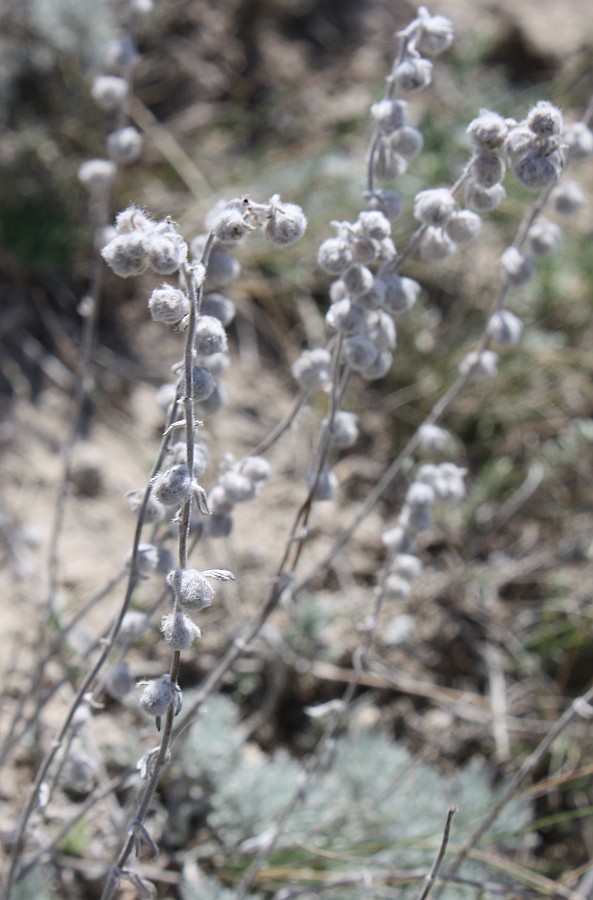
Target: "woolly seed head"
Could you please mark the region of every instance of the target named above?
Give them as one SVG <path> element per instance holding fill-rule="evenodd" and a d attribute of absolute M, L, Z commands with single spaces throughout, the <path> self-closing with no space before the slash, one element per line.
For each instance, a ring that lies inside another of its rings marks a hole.
<path fill-rule="evenodd" d="M 415 304 L 421 289 L 419 283 L 412 279 L 395 275 L 391 275 L 384 279 L 385 289 L 385 296 L 384 307 L 392 314 L 396 314 L 405 312 L 412 308 Z"/>
<path fill-rule="evenodd" d="M 346 448 L 353 446 L 356 442 L 359 436 L 358 421 L 358 416 L 351 412 L 340 410 L 335 413 L 331 427 L 331 442 L 335 447 Z M 326 429 L 329 424 L 329 419 L 325 419 L 322 424 Z"/>
<path fill-rule="evenodd" d="M 452 255 L 456 249 L 456 245 L 444 228 L 440 227 L 428 226 L 420 238 L 419 247 L 420 256 L 423 260 L 430 261 L 436 261 L 444 259 Z"/>
<path fill-rule="evenodd" d="M 503 180 L 505 172 L 505 165 L 502 156 L 497 152 L 490 150 L 482 150 L 474 158 L 471 165 L 471 174 L 476 183 L 485 188 L 490 188 L 499 183 Z"/>
<path fill-rule="evenodd" d="M 169 325 L 177 325 L 183 318 L 189 314 L 190 308 L 188 297 L 184 292 L 165 283 L 153 291 L 149 299 L 148 304 L 151 316 L 154 321 L 163 323 Z"/>
<path fill-rule="evenodd" d="M 276 246 L 287 246 L 298 240 L 304 235 L 307 225 L 307 220 L 301 208 L 296 204 L 280 202 L 279 198 L 274 197 L 270 202 L 270 211 L 263 228 L 263 233 L 266 239 Z"/>

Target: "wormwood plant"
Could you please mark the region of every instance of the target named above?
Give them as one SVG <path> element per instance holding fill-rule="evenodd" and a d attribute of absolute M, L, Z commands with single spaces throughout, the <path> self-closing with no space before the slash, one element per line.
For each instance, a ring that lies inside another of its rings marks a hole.
<path fill-rule="evenodd" d="M 137 55 L 134 40 L 136 18 L 148 4 L 129 5 L 125 35 L 91 91 L 97 104 L 116 118 L 106 158 L 85 162 L 79 177 L 92 194 L 100 257 L 118 277 L 156 276 L 147 305 L 155 326 L 174 330 L 182 344 L 171 382 L 157 396 L 167 421 L 148 482 L 127 496 L 137 524 L 126 567 L 124 598 L 110 624 L 89 651 L 90 667 L 78 684 L 64 722 L 41 763 L 12 841 L 12 857 L 5 884 L 6 899 L 38 890 L 40 869 L 52 873 L 64 868 L 56 849 L 70 846 L 84 857 L 83 821 L 100 835 L 101 854 L 91 860 L 102 900 L 129 886 L 141 897 L 156 896 L 157 859 L 168 828 L 152 813 L 159 786 L 172 777 L 186 803 L 172 804 L 171 823 L 183 846 L 191 840 L 188 820 L 197 819 L 207 840 L 181 855 L 180 897 L 425 896 L 438 880 L 447 897 L 504 892 L 509 877 L 486 872 L 485 863 L 505 868 L 501 855 L 489 861 L 477 845 L 496 822 L 501 854 L 522 844 L 517 835 L 528 822 L 530 807 L 515 798 L 519 786 L 574 717 L 589 714 L 590 691 L 566 712 L 498 794 L 492 792 L 486 774 L 468 766 L 449 778 L 353 721 L 357 691 L 378 676 L 386 686 L 396 677 L 372 654 L 389 606 L 405 603 L 423 572 L 422 545 L 438 506 L 453 509 L 465 496 L 466 469 L 455 460 L 456 439 L 441 423 L 467 384 L 496 376 L 499 349 L 517 346 L 524 324 L 507 306 L 513 291 L 536 275 L 538 259 L 556 252 L 563 233 L 547 211 L 570 216 L 585 200 L 578 183 L 561 178 L 568 162 L 593 155 L 589 110 L 581 121 L 566 126 L 559 108 L 542 99 L 517 120 L 483 109 L 467 126 L 472 155 L 452 186 L 428 186 L 413 197 L 413 233 L 393 236 L 406 204 L 394 185 L 423 150 L 423 135 L 414 124 L 408 99 L 431 84 L 435 59 L 453 43 L 452 22 L 421 7 L 413 21 L 396 35 L 396 55 L 383 98 L 372 105 L 364 206 L 352 221 L 336 221 L 318 250 L 318 264 L 330 278 L 326 344 L 305 349 L 291 367 L 298 392 L 292 413 L 239 459 L 221 447 L 216 480 L 209 477 L 208 421 L 217 410 L 224 414 L 224 373 L 229 364 L 227 331 L 236 310 L 225 293 L 240 272 L 231 250 L 259 233 L 279 250 L 302 238 L 307 224 L 302 208 L 275 195 L 263 202 L 245 195 L 217 204 L 207 217 L 204 232 L 187 241 L 171 217 L 158 218 L 133 203 L 108 225 L 104 214 L 118 166 L 135 163 L 142 150 L 141 134 L 124 117 Z M 360 439 L 358 417 L 347 406 L 365 383 L 388 377 L 396 358 L 398 322 L 417 302 L 422 286 L 403 271 L 416 255 L 435 268 L 479 236 L 483 216 L 504 202 L 506 172 L 535 197 L 500 261 L 500 279 L 485 326 L 452 382 L 328 548 L 303 570 L 319 503 L 332 503 L 341 491 L 335 462 Z M 383 526 L 384 563 L 366 605 L 343 697 L 307 712 L 320 726 L 316 745 L 301 763 L 282 753 L 253 758 L 226 702 L 213 694 L 258 638 L 270 638 L 270 617 L 280 609 L 294 613 L 397 478 L 407 478 L 401 506 Z M 302 503 L 293 516 L 281 557 L 254 616 L 238 629 L 195 689 L 185 690 L 182 659 L 199 651 L 200 625 L 219 585 L 241 579 L 241 572 L 219 564 L 218 554 L 245 502 L 256 502 L 273 473 L 265 454 L 292 429 L 306 406 L 321 412 Z M 135 690 L 127 651 L 149 635 L 156 619 L 168 655 L 159 655 L 159 669 L 137 683 L 139 708 L 154 727 L 155 747 L 142 747 L 132 724 L 130 742 L 140 762 L 110 779 L 93 743 L 93 711 L 106 695 L 124 707 Z M 151 609 L 137 602 L 145 577 L 161 582 L 161 595 Z M 512 878 L 544 892 L 551 885 L 516 866 Z M 445 816 L 451 804 L 459 807 L 448 858 Z M 100 292 L 97 280 L 90 296 L 88 351 Z M 22 740 L 45 707 L 41 699 L 18 733 Z M 56 584 L 60 527 L 57 518 L 50 583 Z M 58 812 L 62 793 L 83 804 L 74 811 Z M 51 642 L 35 676 L 38 684 L 57 646 Z M 223 859 L 219 872 L 209 861 L 217 856 L 207 841 L 216 841 Z M 80 410 L 91 353 L 87 351 L 82 368 Z M 53 625 L 59 616 L 53 587 L 48 605 Z M 73 625 L 57 623 L 60 648 Z M 167 545 L 175 536 L 175 556 Z M 52 814 L 60 823 L 52 834 Z"/>

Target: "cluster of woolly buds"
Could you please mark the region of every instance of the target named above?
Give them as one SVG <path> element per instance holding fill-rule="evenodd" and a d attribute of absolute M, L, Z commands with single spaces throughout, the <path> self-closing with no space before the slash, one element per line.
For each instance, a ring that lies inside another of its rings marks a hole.
<path fill-rule="evenodd" d="M 232 573 L 227 570 L 209 570 L 201 571 L 191 568 L 171 570 L 166 577 L 166 581 L 173 594 L 174 602 L 172 611 L 161 618 L 161 631 L 164 641 L 175 651 L 181 651 L 189 648 L 194 641 L 200 638 L 201 632 L 188 613 L 199 612 L 210 605 L 215 594 L 208 579 L 224 581 L 234 580 Z"/>
<path fill-rule="evenodd" d="M 173 274 L 186 262 L 188 249 L 180 235 L 175 224 L 169 219 L 159 222 L 155 222 L 136 206 L 132 205 L 116 217 L 115 233 L 101 251 L 104 259 L 114 272 L 121 277 L 128 277 L 140 274 L 149 269 L 159 274 Z M 150 310 L 153 317 L 169 324 L 180 314 L 180 319 L 187 311 L 188 306 L 178 294 L 170 294 L 174 290 L 167 285 L 163 285 L 151 300 Z"/>
<path fill-rule="evenodd" d="M 408 106 L 405 101 L 386 98 L 371 105 L 371 117 L 375 125 L 376 135 L 372 150 L 372 161 L 373 173 L 377 179 L 384 182 L 393 181 L 406 171 L 408 163 L 419 155 L 423 147 L 423 137 L 421 132 L 408 122 Z M 387 218 L 393 219 L 401 215 L 401 200 L 391 211 Z"/>
<path fill-rule="evenodd" d="M 432 74 L 432 62 L 424 57 L 437 57 L 450 46 L 454 38 L 453 27 L 450 20 L 440 15 L 431 15 L 426 7 L 420 6 L 418 12 L 418 16 L 402 31 L 396 35 L 402 43 L 400 55 L 390 77 L 391 81 L 398 92 L 403 93 L 415 92 L 430 85 Z"/>
<path fill-rule="evenodd" d="M 464 477 L 467 471 L 450 462 L 444 462 L 439 464 L 424 464 L 419 467 L 414 480 L 408 489 L 403 506 L 395 526 L 382 534 L 382 541 L 388 551 L 388 558 L 382 582 L 378 589 L 380 593 L 394 599 L 404 599 L 409 595 L 413 581 L 419 576 L 422 570 L 422 564 L 413 551 L 416 536 L 430 527 L 432 520 L 432 509 L 437 502 L 458 503 L 465 497 Z"/>
<path fill-rule="evenodd" d="M 515 346 L 520 340 L 523 328 L 523 323 L 518 317 L 508 310 L 502 309 L 492 314 L 487 324 L 487 332 L 493 341 L 502 346 Z"/>
<path fill-rule="evenodd" d="M 504 149 L 512 164 L 514 173 L 522 185 L 529 190 L 537 191 L 554 181 L 559 177 L 565 162 L 562 142 L 563 123 L 561 111 L 548 101 L 539 101 L 529 112 L 524 120 L 510 128 L 504 142 Z"/>
<path fill-rule="evenodd" d="M 488 350 L 470 351 L 463 359 L 460 364 L 459 369 L 460 375 L 468 375 L 473 378 L 488 379 L 495 377 L 497 373 L 498 355 L 495 351 Z"/>
<path fill-rule="evenodd" d="M 287 246 L 300 239 L 305 233 L 307 221 L 302 209 L 296 204 L 283 202 L 279 195 L 274 195 L 265 203 L 259 203 L 247 197 L 241 197 L 228 201 L 222 201 L 211 210 L 206 219 L 206 227 L 212 232 L 217 243 L 225 247 L 232 247 L 241 242 L 246 235 L 259 228 L 266 239 L 276 246 Z"/>
<path fill-rule="evenodd" d="M 212 514 L 204 524 L 207 534 L 212 537 L 219 537 L 228 536 L 232 528 L 232 513 L 235 505 L 255 499 L 260 493 L 270 476 L 270 466 L 265 458 L 258 456 L 247 456 L 240 460 L 235 460 L 229 455 L 224 460 L 223 467 L 216 484 L 208 494 L 208 503 Z"/>
<path fill-rule="evenodd" d="M 162 717 L 166 715 L 169 707 L 174 706 L 174 714 L 178 715 L 182 707 L 182 694 L 178 684 L 173 683 L 169 674 L 165 674 L 157 678 L 147 681 L 141 681 L 137 684 L 143 688 L 139 703 L 142 710 L 148 715 L 155 718 L 157 730 L 160 731 Z"/>
<path fill-rule="evenodd" d="M 421 256 L 427 260 L 437 260 L 445 258 L 455 252 L 458 244 L 468 243 L 478 234 L 481 223 L 479 216 L 470 209 L 460 209 L 451 191 L 445 187 L 421 191 L 416 195 L 414 203 L 414 215 L 424 228 L 420 239 L 419 248 Z"/>
<path fill-rule="evenodd" d="M 408 489 L 403 506 L 398 519 L 398 525 L 412 537 L 429 528 L 432 521 L 431 511 L 436 502 L 459 502 L 465 495 L 464 477 L 467 471 L 450 462 L 444 462 L 439 464 L 425 464 L 419 467 L 416 477 Z"/>
<path fill-rule="evenodd" d="M 504 142 L 514 121 L 504 119 L 497 113 L 483 109 L 469 125 L 467 131 L 474 147 L 474 152 L 469 164 L 464 182 L 464 194 L 467 207 L 476 213 L 481 213 L 493 210 L 500 204 L 506 195 L 502 183 L 506 170 L 506 162 L 504 150 Z"/>

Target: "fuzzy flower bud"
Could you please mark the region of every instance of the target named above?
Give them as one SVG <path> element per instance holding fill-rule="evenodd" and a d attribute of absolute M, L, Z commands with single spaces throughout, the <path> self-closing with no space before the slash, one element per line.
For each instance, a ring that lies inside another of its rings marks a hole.
<path fill-rule="evenodd" d="M 451 434 L 445 429 L 433 424 L 426 423 L 421 425 L 418 431 L 419 443 L 420 448 L 426 452 L 430 453 L 441 452 L 451 440 Z"/>
<path fill-rule="evenodd" d="M 253 228 L 246 220 L 243 213 L 237 209 L 232 207 L 228 207 L 221 212 L 217 216 L 212 227 L 213 232 L 217 240 L 226 245 L 233 246 L 241 242 L 242 240 Z"/>
<path fill-rule="evenodd" d="M 356 265 L 347 270 L 343 276 L 343 282 L 348 295 L 355 299 L 365 294 L 372 289 L 374 280 L 373 273 L 365 266 Z"/>
<path fill-rule="evenodd" d="M 508 125 L 504 118 L 497 113 L 485 110 L 482 110 L 479 116 L 470 123 L 467 129 L 468 134 L 476 146 L 482 149 L 495 149 L 500 148 L 503 144 L 508 132 Z"/>
<path fill-rule="evenodd" d="M 420 38 L 417 42 L 417 48 L 420 52 L 432 57 L 437 56 L 444 52 L 452 44 L 454 37 L 453 23 L 443 15 L 431 15 L 425 7 L 418 7 L 419 18 L 422 26 Z"/>
<path fill-rule="evenodd" d="M 137 557 L 137 562 L 138 572 L 143 575 L 148 575 L 157 570 L 159 562 L 159 555 L 158 548 L 153 544 L 145 543 L 138 546 Z M 125 558 L 125 563 L 127 567 L 131 567 L 133 552 L 129 550 Z"/>
<path fill-rule="evenodd" d="M 202 402 L 210 397 L 215 389 L 216 385 L 216 380 L 207 367 L 201 366 L 194 366 L 192 369 L 192 393 L 193 399 L 197 402 Z"/>
<path fill-rule="evenodd" d="M 432 73 L 432 64 L 429 60 L 422 58 L 408 57 L 401 62 L 396 68 L 393 77 L 396 90 L 401 93 L 409 93 L 421 90 L 425 88 L 431 83 Z"/>
<path fill-rule="evenodd" d="M 550 198 L 554 208 L 557 212 L 563 215 L 570 215 L 578 211 L 585 204 L 585 194 L 583 190 L 577 182 L 563 178 L 557 186 L 553 190 Z"/>
<path fill-rule="evenodd" d="M 558 225 L 541 217 L 530 228 L 527 236 L 527 240 L 530 251 L 536 256 L 546 257 L 554 254 L 559 248 L 562 241 L 562 232 Z"/>
<path fill-rule="evenodd" d="M 373 153 L 372 162 L 373 173 L 378 180 L 385 182 L 393 181 L 405 172 L 407 168 L 407 162 L 404 157 L 395 152 L 388 141 L 384 137 L 378 141 Z"/>
<path fill-rule="evenodd" d="M 328 238 L 320 245 L 318 253 L 318 263 L 327 273 L 340 275 L 353 265 L 354 261 L 352 248 L 349 242 L 342 238 Z"/>
<path fill-rule="evenodd" d="M 476 213 L 468 209 L 464 209 L 453 213 L 446 224 L 445 229 L 448 236 L 457 244 L 464 244 L 469 242 L 475 238 L 479 232 L 481 227 L 481 219 Z"/>
<path fill-rule="evenodd" d="M 223 326 L 219 320 L 211 316 L 201 316 L 196 323 L 195 348 L 196 352 L 203 356 L 210 356 L 217 353 L 224 352 L 227 348 L 227 337 Z"/>
<path fill-rule="evenodd" d="M 235 580 L 233 574 L 227 570 L 206 570 L 202 572 L 189 568 L 172 570 L 167 576 L 166 582 L 172 589 L 179 604 L 186 610 L 197 611 L 204 609 L 210 605 L 215 594 L 214 590 L 207 579 L 212 578 L 221 581 Z"/>
<path fill-rule="evenodd" d="M 384 307 L 392 314 L 396 314 L 405 312 L 411 309 L 415 304 L 421 289 L 419 283 L 412 279 L 395 275 L 391 275 L 384 279 L 385 289 L 385 296 Z"/>
<path fill-rule="evenodd" d="M 482 187 L 486 188 L 490 188 L 499 183 L 503 180 L 505 172 L 505 165 L 502 156 L 497 152 L 490 150 L 483 150 L 474 157 L 471 166 L 471 174 L 476 183 Z"/>
<path fill-rule="evenodd" d="M 462 375 L 469 373 L 474 377 L 490 378 L 495 376 L 497 372 L 498 355 L 494 351 L 484 350 L 480 352 L 474 351 L 467 354 L 459 366 L 459 370 Z"/>
<path fill-rule="evenodd" d="M 340 410 L 335 413 L 331 427 L 331 441 L 334 446 L 341 448 L 347 448 L 352 446 L 356 443 L 359 434 L 358 423 L 358 416 L 350 412 Z M 329 419 L 324 419 L 322 424 L 326 429 L 329 424 Z"/>
<path fill-rule="evenodd" d="M 562 112 L 555 106 L 547 101 L 539 101 L 529 112 L 526 118 L 526 124 L 534 133 L 541 137 L 547 138 L 561 133 L 563 128 Z"/>
<path fill-rule="evenodd" d="M 366 194 L 365 197 L 368 209 L 373 211 L 377 210 L 384 214 L 389 221 L 393 221 L 399 218 L 402 214 L 404 209 L 404 205 L 400 196 L 394 191 L 383 189 L 379 189 L 370 194 Z"/>
<path fill-rule="evenodd" d="M 342 355 L 346 364 L 356 371 L 361 371 L 366 369 L 372 365 L 375 361 L 378 353 L 377 348 L 370 339 L 362 335 L 354 335 L 345 339 L 342 348 Z"/>
<path fill-rule="evenodd" d="M 360 373 L 365 380 L 377 380 L 385 377 L 390 370 L 393 362 L 393 354 L 388 350 L 381 350 L 370 365 L 361 370 Z"/>
<path fill-rule="evenodd" d="M 235 303 L 227 297 L 219 293 L 208 293 L 203 297 L 201 310 L 203 315 L 211 316 L 219 320 L 224 328 L 228 327 L 235 317 L 236 313 Z"/>
<path fill-rule="evenodd" d="M 142 151 L 143 141 L 142 136 L 138 130 L 132 126 L 128 126 L 110 134 L 107 139 L 107 144 L 110 157 L 118 164 L 123 165 L 130 165 L 136 162 L 140 157 Z"/>
<path fill-rule="evenodd" d="M 160 731 L 161 719 L 174 701 L 176 691 L 169 675 L 165 674 L 158 678 L 147 682 L 139 682 L 139 686 L 144 686 L 139 703 L 142 710 L 149 715 L 156 719 L 157 730 Z"/>
<path fill-rule="evenodd" d="M 148 245 L 145 235 L 141 233 L 117 234 L 101 251 L 103 258 L 116 275 L 125 278 L 141 274 L 148 266 Z"/>
<path fill-rule="evenodd" d="M 381 132 L 388 135 L 404 125 L 407 119 L 407 110 L 408 106 L 406 102 L 401 100 L 384 99 L 372 104 L 370 111 L 372 119 Z"/>
<path fill-rule="evenodd" d="M 419 247 L 420 256 L 423 260 L 432 261 L 442 260 L 452 255 L 456 249 L 456 245 L 443 228 L 437 227 L 429 226 L 420 238 Z"/>
<path fill-rule="evenodd" d="M 307 225 L 307 220 L 301 208 L 297 205 L 290 203 L 282 203 L 277 195 L 270 202 L 270 210 L 263 228 L 264 237 L 276 246 L 286 246 L 298 240 L 304 235 Z"/>
<path fill-rule="evenodd" d="M 201 632 L 189 616 L 179 611 L 175 611 L 162 617 L 161 624 L 161 631 L 164 640 L 173 650 L 180 651 L 188 649 L 195 640 L 200 638 Z"/>
<path fill-rule="evenodd" d="M 391 232 L 391 227 L 388 219 L 381 211 L 362 211 L 359 215 L 357 221 L 357 225 L 362 235 L 374 241 L 390 236 Z"/>
<path fill-rule="evenodd" d="M 525 284 L 532 278 L 536 270 L 535 264 L 531 258 L 515 246 L 510 246 L 501 254 L 501 263 L 503 271 L 512 284 L 518 286 Z"/>
<path fill-rule="evenodd" d="M 248 456 L 241 461 L 239 469 L 240 473 L 251 481 L 258 489 L 269 480 L 271 469 L 270 465 L 266 459 L 260 456 Z"/>
<path fill-rule="evenodd" d="M 474 181 L 469 181 L 464 189 L 465 202 L 469 209 L 478 213 L 490 211 L 498 207 L 507 194 L 504 188 L 501 184 L 496 184 L 489 188 L 483 187 L 479 185 Z"/>
<path fill-rule="evenodd" d="M 186 465 L 181 464 L 177 464 L 154 476 L 151 482 L 154 494 L 157 499 L 166 506 L 177 506 L 187 501 L 191 497 L 192 489 L 192 479 Z"/>
<path fill-rule="evenodd" d="M 111 112 L 119 108 L 123 103 L 126 98 L 128 91 L 128 84 L 127 80 L 119 76 L 107 75 L 101 75 L 94 79 L 91 90 L 91 96 L 99 108 L 107 112 Z"/>
<path fill-rule="evenodd" d="M 568 146 L 568 158 L 571 160 L 587 158 L 593 155 L 593 133 L 587 125 L 583 122 L 577 122 L 567 125 L 564 131 L 563 139 Z"/>
<path fill-rule="evenodd" d="M 150 313 L 153 320 L 159 322 L 169 325 L 177 325 L 183 318 L 189 314 L 190 306 L 187 295 L 182 291 L 167 284 L 163 284 L 160 288 L 153 290 L 148 302 Z"/>
<path fill-rule="evenodd" d="M 316 501 L 325 502 L 333 499 L 338 491 L 339 483 L 336 474 L 325 466 L 320 473 L 315 486 L 314 495 Z M 309 489 L 312 488 L 314 480 L 311 475 L 308 480 Z"/>
<path fill-rule="evenodd" d="M 231 470 L 225 473 L 220 477 L 219 484 L 223 489 L 227 499 L 232 504 L 243 502 L 253 499 L 256 493 L 255 486 L 252 480 L 239 472 Z"/>
<path fill-rule="evenodd" d="M 78 179 L 89 191 L 100 190 L 112 183 L 115 177 L 117 169 L 114 161 L 103 159 L 93 159 L 83 162 L 78 171 Z"/>
<path fill-rule="evenodd" d="M 416 128 L 412 126 L 405 126 L 396 130 L 391 137 L 391 146 L 394 151 L 408 161 L 415 159 L 421 152 L 424 144 L 424 140 L 421 132 Z"/>
<path fill-rule="evenodd" d="M 105 688 L 110 697 L 115 700 L 120 700 L 130 692 L 133 686 L 133 681 L 129 665 L 125 662 L 120 662 L 111 668 L 107 675 L 105 684 Z"/>
<path fill-rule="evenodd" d="M 524 187 L 532 191 L 537 191 L 558 177 L 562 169 L 561 160 L 556 153 L 548 155 L 546 151 L 536 149 L 527 151 L 518 155 L 513 166 L 514 173 Z"/>
<path fill-rule="evenodd" d="M 291 367 L 291 373 L 301 388 L 308 390 L 326 390 L 331 383 L 331 355 L 325 348 L 316 348 L 309 351 L 304 351 Z"/>
<path fill-rule="evenodd" d="M 187 246 L 180 236 L 174 232 L 166 234 L 155 234 L 150 240 L 148 256 L 151 267 L 159 274 L 172 274 L 177 271 L 187 258 Z"/>
<path fill-rule="evenodd" d="M 489 320 L 487 327 L 487 331 L 494 341 L 501 345 L 511 346 L 515 345 L 519 342 L 521 335 L 523 326 L 521 320 L 508 310 L 503 309 L 494 313 Z"/>
<path fill-rule="evenodd" d="M 456 200 L 450 190 L 445 188 L 437 188 L 419 192 L 415 197 L 414 206 L 414 217 L 423 224 L 438 227 L 445 225 L 449 218 L 457 208 Z"/>

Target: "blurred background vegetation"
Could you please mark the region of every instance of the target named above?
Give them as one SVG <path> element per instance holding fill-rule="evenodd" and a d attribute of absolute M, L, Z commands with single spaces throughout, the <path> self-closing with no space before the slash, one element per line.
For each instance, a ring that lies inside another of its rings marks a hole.
<path fill-rule="evenodd" d="M 582 215 L 563 224 L 566 239 L 558 255 L 541 263 L 537 279 L 511 296 L 509 305 L 527 324 L 520 347 L 502 354 L 498 379 L 470 387 L 445 421 L 459 440 L 458 460 L 468 468 L 469 496 L 461 518 L 436 524 L 421 551 L 434 576 L 393 616 L 392 629 L 412 621 L 415 639 L 384 641 L 377 652 L 390 671 L 406 674 L 433 691 L 397 683 L 361 692 L 375 705 L 377 727 L 401 740 L 411 754 L 424 749 L 440 733 L 435 765 L 493 765 L 497 779 L 512 770 L 569 701 L 587 688 L 593 676 L 592 512 L 593 480 L 593 267 L 591 202 Z M 370 103 L 381 94 L 393 52 L 393 32 L 414 14 L 412 4 L 379 0 L 180 0 L 157 4 L 138 35 L 140 55 L 130 116 L 147 136 L 141 163 L 119 173 L 114 209 L 134 201 L 158 216 L 173 214 L 188 237 L 200 230 L 204 214 L 216 199 L 247 192 L 259 199 L 276 193 L 303 206 L 311 222 L 307 238 L 281 257 L 260 242 L 246 257 L 233 343 L 256 342 L 258 365 L 278 378 L 279 390 L 292 391 L 287 368 L 307 339 L 320 340 L 328 281 L 315 265 L 317 245 L 329 232 L 329 219 L 351 219 L 360 207 Z M 76 170 L 88 157 L 101 156 L 109 123 L 89 99 L 90 78 L 100 70 L 105 45 L 117 28 L 117 12 L 87 0 L 5 0 L 0 13 L 0 394 L 4 422 L 18 422 L 24 404 L 42 404 L 48 384 L 68 394 L 74 381 L 80 329 L 78 306 L 87 289 L 92 257 L 92 230 Z M 452 183 L 467 159 L 466 124 L 484 106 L 520 120 L 534 101 L 547 98 L 562 107 L 568 120 L 580 118 L 593 89 L 593 26 L 586 24 L 571 51 L 541 41 L 535 21 L 539 4 L 517 3 L 513 12 L 453 0 L 436 10 L 460 21 L 459 39 L 438 66 L 433 89 L 410 104 L 426 148 L 397 186 L 410 201 L 417 189 Z M 483 325 L 496 284 L 499 252 L 511 242 L 529 196 L 512 187 L 507 200 L 485 223 L 478 242 L 442 268 L 411 261 L 406 272 L 424 285 L 422 299 L 400 326 L 395 368 L 387 378 L 364 388 L 354 384 L 345 405 L 363 415 L 364 436 L 345 478 L 343 508 L 360 500 L 447 386 Z M 303 707 L 340 695 L 339 667 L 349 666 L 357 638 L 339 624 L 340 592 L 330 578 L 296 610 L 283 640 L 297 658 L 331 663 L 334 678 L 306 676 L 284 679 L 270 719 L 251 734 L 266 751 L 306 752 L 315 734 Z M 529 864 L 553 880 L 566 878 L 593 857 L 591 754 L 584 725 L 566 734 L 534 779 L 557 778 L 557 788 L 535 795 Z M 146 287 L 107 277 L 98 338 L 97 377 L 102 403 L 125 412 L 138 382 L 159 383 L 145 329 Z M 514 731 L 506 751 L 483 725 L 459 715 L 451 690 L 482 709 L 497 669 L 486 646 L 500 655 Z M 271 647 L 226 688 L 246 716 L 257 713 L 275 662 Z M 352 575 L 370 589 L 382 550 L 362 546 Z M 387 519 L 401 501 L 402 484 L 387 493 L 381 510 Z M 591 194 L 593 179 L 589 160 L 573 173 Z M 411 230 L 406 216 L 395 225 L 395 244 Z M 579 15 L 582 3 L 565 5 L 567 17 Z"/>

